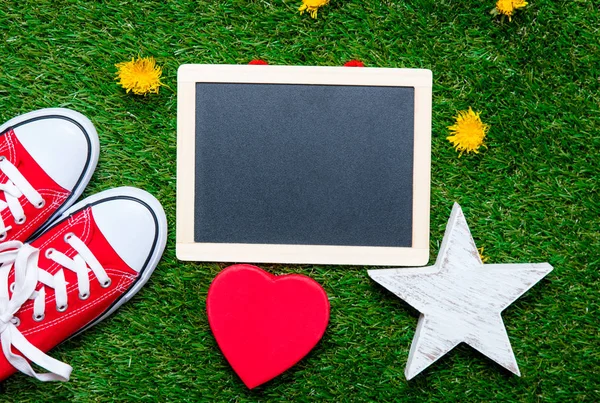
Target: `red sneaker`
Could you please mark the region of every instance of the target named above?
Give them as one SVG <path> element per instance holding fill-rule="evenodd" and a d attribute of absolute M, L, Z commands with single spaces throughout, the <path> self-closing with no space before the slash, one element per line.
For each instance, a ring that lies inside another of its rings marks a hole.
<path fill-rule="evenodd" d="M 159 202 L 147 192 L 138 189 L 125 187 L 108 190 L 87 198 L 67 210 L 45 232 L 28 244 L 12 241 L 0 244 L 0 293 L 0 339 L 4 355 L 0 353 L 0 381 L 18 370 L 42 381 L 70 379 L 71 367 L 46 355 L 52 347 L 103 320 L 134 295 L 146 282 L 159 261 L 165 248 L 167 233 L 167 224 L 164 211 Z M 36 374 L 29 362 L 32 362 L 50 372 Z"/>
<path fill-rule="evenodd" d="M 60 108 L 53 108 L 34 111 L 17 117 L 0 126 L 0 241 L 16 240 L 24 242 L 50 220 L 57 216 L 74 203 L 81 194 L 89 181 L 97 164 L 99 151 L 99 143 L 96 131 L 92 123 L 84 116 L 72 110 Z"/>

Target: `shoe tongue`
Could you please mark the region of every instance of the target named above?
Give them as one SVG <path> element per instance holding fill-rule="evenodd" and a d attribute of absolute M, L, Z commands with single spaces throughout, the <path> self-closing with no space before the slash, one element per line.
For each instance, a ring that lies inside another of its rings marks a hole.
<path fill-rule="evenodd" d="M 40 254 L 38 262 L 38 267 L 54 277 L 62 269 L 68 290 L 71 284 L 77 284 L 77 276 L 75 272 L 64 268 L 60 265 L 44 256 L 43 251 L 40 251 Z M 12 298 L 11 284 L 15 283 L 15 271 L 14 264 L 9 273 L 8 278 L 9 294 Z M 44 286 L 39 280 L 35 288 L 37 292 Z M 46 294 L 53 293 L 53 288 L 49 287 L 46 287 Z M 88 274 L 91 278 L 95 278 L 94 274 L 88 267 Z M 77 253 L 66 253 L 71 258 Z M 62 253 L 67 252 L 63 250 Z"/>
<path fill-rule="evenodd" d="M 48 251 L 52 249 L 65 255 L 71 260 L 79 253 L 65 241 L 65 235 L 69 234 L 73 234 L 81 239 L 86 239 L 90 237 L 92 229 L 87 218 L 86 210 L 83 210 L 55 225 L 47 230 L 32 242 L 31 245 L 40 249 L 39 262 L 39 267 L 51 275 L 55 275 L 58 271 L 63 270 L 66 281 L 70 283 L 73 281 L 77 282 L 77 274 L 71 270 L 67 269 L 48 257 Z M 94 273 L 90 271 L 92 277 Z"/>

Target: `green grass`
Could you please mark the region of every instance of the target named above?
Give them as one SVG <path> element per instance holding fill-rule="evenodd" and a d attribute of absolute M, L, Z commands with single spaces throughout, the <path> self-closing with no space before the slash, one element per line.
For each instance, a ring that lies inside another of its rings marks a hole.
<path fill-rule="evenodd" d="M 300 0 L 92 2 L 59 0 L 2 1 L 0 7 L 0 121 L 37 108 L 56 106 L 73 108 L 89 116 L 98 129 L 102 148 L 98 167 L 85 195 L 120 185 L 138 186 L 152 192 L 163 203 L 171 226 L 165 256 L 143 290 L 112 318 L 52 351 L 51 355 L 74 366 L 71 382 L 42 384 L 18 374 L 0 384 L 2 401 L 307 401 L 327 399 L 334 401 L 463 401 L 600 402 L 599 280 L 600 276 L 600 185 L 600 10 L 593 0 L 533 0 L 508 23 L 487 14 L 494 2 L 458 0 L 334 0 L 313 20 L 296 12 Z M 434 72 L 433 107 L 431 254 L 435 259 L 453 202 L 461 203 L 478 246 L 483 246 L 491 262 L 550 262 L 556 270 L 506 310 L 503 316 L 523 377 L 514 377 L 469 347 L 460 346 L 409 383 L 403 373 L 418 314 L 368 278 L 364 267 L 298 266 L 264 266 L 275 274 L 303 272 L 322 284 L 331 298 L 331 322 L 321 343 L 297 366 L 264 386 L 249 392 L 228 366 L 211 335 L 204 309 L 209 282 L 226 265 L 178 262 L 175 255 L 176 70 L 182 63 L 221 63 L 244 64 L 256 57 L 281 65 L 339 65 L 356 57 L 369 66 L 427 68 Z M 125 94 L 114 82 L 114 64 L 138 55 L 154 56 L 164 68 L 164 86 L 157 96 L 137 97 Z M 455 112 L 471 107 L 482 112 L 482 119 L 491 126 L 486 150 L 459 158 L 445 138 Z"/>

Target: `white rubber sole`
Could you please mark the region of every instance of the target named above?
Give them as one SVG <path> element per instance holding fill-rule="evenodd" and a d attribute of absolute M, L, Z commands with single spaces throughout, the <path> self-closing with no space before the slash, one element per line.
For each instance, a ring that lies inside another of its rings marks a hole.
<path fill-rule="evenodd" d="M 157 235 L 155 247 L 145 266 L 142 270 L 139 277 L 131 288 L 113 304 L 110 309 L 75 333 L 70 337 L 74 337 L 110 316 L 113 313 L 121 306 L 132 298 L 144 285 L 148 280 L 161 259 L 166 246 L 168 226 L 166 216 L 163 208 L 159 201 L 149 193 L 141 189 L 130 187 L 120 187 L 107 190 L 88 197 L 71 206 L 71 207 L 50 223 L 52 225 L 79 210 L 107 199 L 118 197 L 126 197 L 139 200 L 147 205 L 153 212 L 157 220 Z"/>
<path fill-rule="evenodd" d="M 48 225 L 52 221 L 75 203 L 76 200 L 80 197 L 90 180 L 96 168 L 98 161 L 100 149 L 98 134 L 92 122 L 82 114 L 73 110 L 62 108 L 45 108 L 23 114 L 9 120 L 0 127 L 0 134 L 10 127 L 15 126 L 25 121 L 50 116 L 58 116 L 67 118 L 79 124 L 86 132 L 90 141 L 90 152 L 88 165 L 77 184 L 63 205 L 35 232 L 34 236 L 42 232 Z"/>

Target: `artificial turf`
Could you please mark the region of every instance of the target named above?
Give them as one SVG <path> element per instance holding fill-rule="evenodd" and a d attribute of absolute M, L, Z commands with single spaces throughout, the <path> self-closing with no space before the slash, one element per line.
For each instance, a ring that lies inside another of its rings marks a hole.
<path fill-rule="evenodd" d="M 0 121 L 41 107 L 69 107 L 86 114 L 98 128 L 101 145 L 100 163 L 84 195 L 121 185 L 137 186 L 152 192 L 165 206 L 170 226 L 166 252 L 149 283 L 113 317 L 53 350 L 50 354 L 75 368 L 69 383 L 40 383 L 18 373 L 0 384 L 0 401 L 315 401 L 464 401 L 600 402 L 599 284 L 600 246 L 599 190 L 600 176 L 600 9 L 592 0 L 533 0 L 509 22 L 489 15 L 495 1 L 439 0 L 332 0 L 314 20 L 297 12 L 300 0 L 200 1 L 2 1 L 0 5 Z M 431 68 L 434 76 L 432 161 L 431 256 L 435 259 L 453 202 L 461 203 L 477 244 L 484 247 L 490 263 L 549 262 L 556 269 L 504 312 L 503 318 L 523 376 L 519 379 L 472 349 L 461 345 L 412 381 L 406 382 L 403 371 L 419 314 L 368 278 L 365 267 L 262 265 L 273 274 L 301 272 L 320 282 L 331 297 L 331 320 L 323 340 L 302 362 L 275 380 L 249 392 L 223 359 L 208 326 L 205 310 L 206 293 L 211 280 L 226 264 L 180 263 L 175 256 L 176 70 L 183 63 L 219 63 L 244 64 L 257 57 L 279 65 L 339 65 L 356 58 L 373 67 Z M 154 57 L 165 70 L 159 95 L 132 96 L 116 85 L 114 64 L 138 55 Z M 457 111 L 473 107 L 491 127 L 483 152 L 459 157 L 445 137 Z"/>

